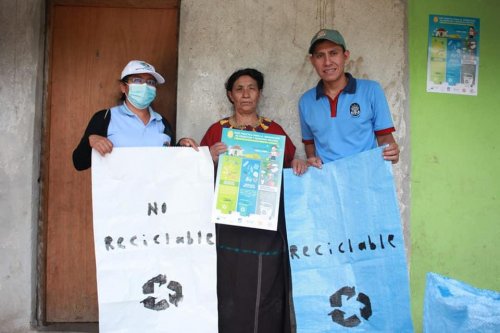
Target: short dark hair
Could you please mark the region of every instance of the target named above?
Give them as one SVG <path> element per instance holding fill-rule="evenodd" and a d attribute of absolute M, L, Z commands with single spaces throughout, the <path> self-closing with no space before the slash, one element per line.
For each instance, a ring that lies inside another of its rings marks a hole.
<path fill-rule="evenodd" d="M 263 89 L 264 82 L 264 78 L 263 74 L 259 71 L 255 69 L 251 68 L 244 68 L 246 69 L 241 69 L 234 72 L 228 79 L 225 84 L 225 87 L 227 92 L 232 91 L 234 84 L 241 76 L 245 76 L 245 75 L 249 76 L 254 79 L 257 83 L 259 90 Z"/>
<path fill-rule="evenodd" d="M 124 77 L 118 81 L 123 84 L 127 84 L 128 82 L 128 78 L 129 80 L 130 75 L 128 75 Z M 121 93 L 120 97 L 118 101 L 120 103 L 121 103 L 125 102 L 126 98 L 126 97 L 125 93 Z"/>

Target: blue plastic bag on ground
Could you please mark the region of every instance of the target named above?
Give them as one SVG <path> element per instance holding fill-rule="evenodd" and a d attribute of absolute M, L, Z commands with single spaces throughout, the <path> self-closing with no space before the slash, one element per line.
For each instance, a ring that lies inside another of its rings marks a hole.
<path fill-rule="evenodd" d="M 284 171 L 284 188 L 285 210 L 292 276 L 293 297 L 298 333 L 349 332 L 367 332 L 400 333 L 413 332 L 410 310 L 408 275 L 400 217 L 391 164 L 382 158 L 382 147 L 322 165 L 323 169 L 311 168 L 302 177 L 295 176 L 289 168 Z"/>
<path fill-rule="evenodd" d="M 494 291 L 483 289 L 479 289 L 465 283 L 433 273 L 428 273 L 427 275 L 424 306 L 423 329 L 424 333 L 442 333 L 451 332 L 455 333 L 466 332 L 497 333 L 500 332 L 500 293 Z"/>

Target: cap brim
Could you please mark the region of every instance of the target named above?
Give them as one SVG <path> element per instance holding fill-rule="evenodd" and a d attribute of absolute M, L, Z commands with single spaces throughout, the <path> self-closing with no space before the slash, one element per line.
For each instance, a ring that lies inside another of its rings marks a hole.
<path fill-rule="evenodd" d="M 311 54 L 312 55 L 317 43 L 324 41 L 329 41 L 340 46 L 345 50 L 346 48 L 344 44 L 338 42 L 338 41 L 328 38 L 318 38 L 310 45 L 309 50 L 309 54 Z"/>
<path fill-rule="evenodd" d="M 155 72 L 151 72 L 153 73 L 148 73 L 150 74 L 156 79 L 157 83 L 161 84 L 165 83 L 165 79 L 159 74 Z"/>

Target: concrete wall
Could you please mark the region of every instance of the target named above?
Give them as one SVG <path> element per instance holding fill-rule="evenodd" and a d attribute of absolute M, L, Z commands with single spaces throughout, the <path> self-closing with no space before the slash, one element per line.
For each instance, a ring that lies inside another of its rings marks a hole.
<path fill-rule="evenodd" d="M 367 2 L 362 0 L 336 1 L 320 0 L 316 1 L 242 0 L 213 0 L 201 3 L 195 0 L 182 0 L 180 26 L 177 137 L 190 136 L 200 140 L 210 124 L 232 113 L 231 105 L 226 98 L 224 83 L 228 76 L 238 68 L 255 67 L 265 74 L 265 83 L 259 109 L 261 114 L 277 121 L 291 137 L 298 149 L 299 156 L 304 157 L 299 124 L 297 106 L 298 99 L 302 93 L 317 84 L 318 78 L 307 56 L 310 39 L 322 27 L 334 27 L 342 32 L 351 53 L 351 61 L 348 68 L 355 76 L 377 80 L 382 84 L 389 102 L 397 130 L 396 139 L 402 147 L 401 161 L 394 168 L 404 227 L 408 231 L 409 201 L 409 124 L 407 94 L 406 51 L 406 0 L 380 0 Z M 408 248 L 409 238 L 407 233 L 406 243 Z M 211 12 L 207 7 L 218 9 Z"/>
<path fill-rule="evenodd" d="M 1 0 L 0 5 L 0 137 L 1 146 L 0 154 L 0 222 L 0 291 L 0 332 L 24 332 L 29 331 L 35 300 L 37 225 L 40 190 L 38 184 L 41 134 L 43 60 L 44 44 L 44 6 L 42 0 Z"/>
<path fill-rule="evenodd" d="M 355 76 L 372 78 L 380 81 L 386 92 L 397 128 L 396 136 L 402 148 L 401 162 L 394 168 L 404 223 L 408 223 L 409 191 L 408 187 L 409 157 L 408 114 L 406 82 L 405 24 L 406 0 L 380 0 L 376 2 L 360 0 L 339 1 L 281 0 L 213 0 L 207 1 L 183 0 L 181 6 L 178 96 L 178 135 L 193 137 L 200 140 L 208 126 L 220 118 L 231 114 L 230 105 L 226 98 L 223 85 L 227 77 L 237 68 L 256 67 L 265 74 L 266 82 L 260 106 L 261 114 L 271 117 L 283 126 L 299 149 L 299 155 L 303 157 L 296 104 L 301 93 L 316 84 L 317 77 L 307 58 L 307 49 L 311 37 L 321 27 L 335 27 L 344 33 L 352 59 L 350 70 Z M 36 253 L 39 198 L 39 183 L 43 101 L 43 76 L 45 28 L 44 0 L 0 0 L 0 104 L 2 108 L 0 115 L 0 208 L 2 212 L 0 219 L 0 300 L 0 332 L 28 332 L 35 311 Z"/>
<path fill-rule="evenodd" d="M 500 48 L 498 41 L 500 3 L 496 0 L 479 0 L 472 3 L 466 0 L 410 0 L 409 5 L 409 41 L 412 132 L 412 205 L 411 224 L 412 240 L 411 279 L 413 317 L 417 331 L 421 329 L 426 272 L 436 272 L 481 288 L 500 290 L 500 249 L 498 245 L 500 236 L 499 220 L 500 212 L 499 192 L 500 186 L 500 161 L 498 125 L 500 121 L 500 95 L 498 91 Z M 480 36 L 478 96 L 470 96 L 430 93 L 426 93 L 427 67 L 428 23 L 430 14 L 480 18 Z"/>

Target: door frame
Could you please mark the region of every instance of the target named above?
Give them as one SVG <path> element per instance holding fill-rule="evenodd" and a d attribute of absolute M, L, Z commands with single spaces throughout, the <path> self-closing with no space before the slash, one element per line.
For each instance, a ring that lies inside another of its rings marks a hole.
<path fill-rule="evenodd" d="M 51 53 L 54 6 L 114 7 L 127 8 L 170 9 L 177 9 L 178 16 L 177 21 L 179 25 L 180 19 L 180 0 L 46 0 L 45 11 L 44 77 L 43 84 L 42 131 L 40 165 L 40 191 L 39 212 L 37 236 L 37 248 L 34 307 L 32 325 L 36 328 L 42 330 L 72 331 L 81 332 L 98 332 L 98 323 L 50 323 L 46 321 L 46 288 L 47 240 L 48 200 L 48 186 L 50 143 L 50 111 L 51 99 L 50 92 Z"/>

